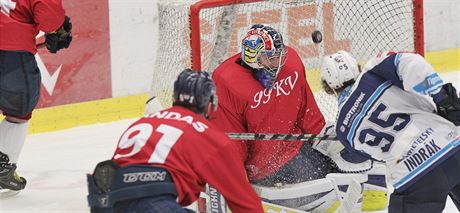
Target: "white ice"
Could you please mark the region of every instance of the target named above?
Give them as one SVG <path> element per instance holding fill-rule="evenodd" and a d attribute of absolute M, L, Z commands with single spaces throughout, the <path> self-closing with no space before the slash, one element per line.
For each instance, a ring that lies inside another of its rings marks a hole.
<path fill-rule="evenodd" d="M 28 182 L 26 189 L 16 196 L 0 200 L 0 213 L 66 213 L 89 212 L 86 200 L 87 191 L 86 186 L 86 173 L 90 173 L 98 162 L 108 159 L 111 157 L 116 145 L 118 138 L 121 134 L 135 119 L 129 119 L 108 123 L 98 124 L 79 127 L 65 130 L 46 133 L 29 135 L 18 163 L 18 173 L 27 178 Z M 458 72 L 447 76 L 443 76 L 443 79 L 453 80 L 456 87 L 459 88 L 459 77 Z M 458 212 L 453 203 L 449 200 L 444 211 L 446 213 L 451 213 Z"/>

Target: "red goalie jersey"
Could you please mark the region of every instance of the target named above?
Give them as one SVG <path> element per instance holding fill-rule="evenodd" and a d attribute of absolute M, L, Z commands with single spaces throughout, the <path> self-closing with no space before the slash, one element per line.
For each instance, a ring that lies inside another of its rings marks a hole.
<path fill-rule="evenodd" d="M 208 183 L 217 189 L 223 195 L 233 212 L 263 212 L 260 200 L 247 180 L 243 165 L 238 157 L 234 140 L 230 141 L 226 135 L 204 118 L 185 108 L 176 106 L 139 119 L 130 126 L 121 137 L 118 146 L 114 155 L 113 160 L 122 166 L 137 164 L 149 164 L 154 166 L 166 168 L 172 177 L 178 193 L 178 201 L 183 206 L 187 206 L 197 200 L 206 183 Z"/>
<path fill-rule="evenodd" d="M 317 105 L 306 79 L 305 68 L 295 50 L 288 47 L 286 62 L 279 73 L 272 89 L 265 89 L 253 76 L 251 71 L 241 65 L 240 53 L 232 57 L 218 67 L 213 74 L 213 79 L 216 85 L 216 89 L 219 100 L 219 109 L 211 121 L 226 132 L 275 133 L 288 134 L 311 133 L 318 134 L 326 123 Z M 290 141 L 254 141 L 240 141 L 240 155 L 244 160 L 250 181 L 258 180 L 268 176 L 273 173 L 290 160 L 297 154 L 303 143 Z"/>
<path fill-rule="evenodd" d="M 35 39 L 40 30 L 47 33 L 55 31 L 61 26 L 64 21 L 65 12 L 62 6 L 61 0 L 9 0 L 3 1 L 0 1 L 0 50 L 20 50 L 27 51 L 33 54 L 37 53 Z"/>

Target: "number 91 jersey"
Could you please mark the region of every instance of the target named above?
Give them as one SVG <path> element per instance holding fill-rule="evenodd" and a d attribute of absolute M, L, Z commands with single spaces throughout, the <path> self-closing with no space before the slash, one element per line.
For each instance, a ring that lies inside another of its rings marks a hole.
<path fill-rule="evenodd" d="M 378 73 L 384 70 L 390 72 L 384 63 L 376 65 L 373 69 L 363 73 L 357 80 L 346 97 L 341 97 L 342 101 L 339 107 L 340 111 L 338 115 L 336 130 L 338 138 L 348 149 L 372 159 L 385 162 L 388 166 L 389 172 L 388 176 L 396 190 L 403 186 L 409 186 L 416 177 L 422 173 L 430 171 L 433 167 L 457 152 L 460 146 L 459 136 L 460 132 L 458 127 L 435 113 L 436 108 L 430 97 L 406 90 L 394 80 Z"/>
<path fill-rule="evenodd" d="M 203 117 L 194 113 L 188 109 L 177 106 L 152 114 L 145 116 L 134 123 L 122 134 L 112 160 L 123 166 L 138 164 L 149 165 L 166 168 L 172 177 L 178 193 L 178 201 L 182 206 L 186 206 L 197 200 L 206 183 L 210 184 L 222 193 L 232 209 L 236 211 L 258 212 L 257 207 L 261 209 L 260 205 L 253 205 L 261 202 L 247 181 L 243 164 L 237 154 L 235 143 Z"/>

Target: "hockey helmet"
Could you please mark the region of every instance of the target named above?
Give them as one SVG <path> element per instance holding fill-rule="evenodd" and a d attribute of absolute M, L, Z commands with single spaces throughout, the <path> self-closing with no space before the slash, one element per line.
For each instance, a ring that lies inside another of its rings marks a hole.
<path fill-rule="evenodd" d="M 212 111 L 217 111 L 217 100 L 216 89 L 214 84 L 208 72 L 202 71 L 196 71 L 189 69 L 184 69 L 179 75 L 174 83 L 173 101 L 173 105 L 180 105 L 188 108 L 198 113 L 203 112 L 208 103 L 211 102 L 212 104 Z"/>
<path fill-rule="evenodd" d="M 323 58 L 320 69 L 321 74 L 321 78 L 330 88 L 334 89 L 338 89 L 342 87 L 345 82 L 352 80 L 356 80 L 359 75 L 359 70 L 357 61 L 346 51 L 341 50 L 331 55 L 327 56 Z"/>
<path fill-rule="evenodd" d="M 276 76 L 278 71 L 284 64 L 286 60 L 287 49 L 284 45 L 282 35 L 274 29 L 272 27 L 261 24 L 253 25 L 242 40 L 242 45 L 241 58 L 247 65 L 256 70 L 261 69 L 265 69 L 272 74 Z M 262 64 L 261 57 L 265 57 L 265 62 L 271 64 Z"/>

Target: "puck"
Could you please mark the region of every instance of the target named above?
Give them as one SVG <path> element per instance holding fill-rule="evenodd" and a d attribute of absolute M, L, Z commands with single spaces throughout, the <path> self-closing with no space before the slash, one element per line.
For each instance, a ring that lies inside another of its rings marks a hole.
<path fill-rule="evenodd" d="M 314 31 L 313 31 L 312 35 L 312 39 L 314 43 L 319 43 L 321 42 L 323 38 L 322 37 L 322 33 L 320 31 L 316 30 Z"/>

